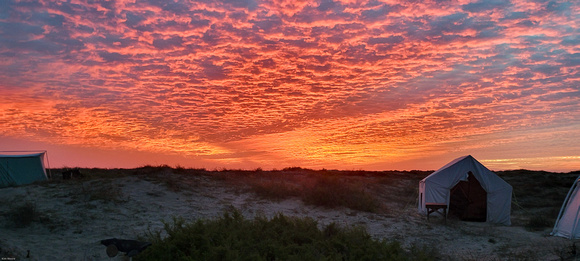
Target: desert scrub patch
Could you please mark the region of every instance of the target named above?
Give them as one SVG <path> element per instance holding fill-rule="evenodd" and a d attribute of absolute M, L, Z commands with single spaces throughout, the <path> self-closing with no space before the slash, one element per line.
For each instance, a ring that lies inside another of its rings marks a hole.
<path fill-rule="evenodd" d="M 552 253 L 559 257 L 561 261 L 562 260 L 577 260 L 577 258 L 580 254 L 578 250 L 575 242 L 570 243 L 568 242 L 564 242 L 566 243 L 562 243 L 553 245 L 552 249 Z"/>
<path fill-rule="evenodd" d="M 367 188 L 367 184 L 361 178 L 343 176 L 328 172 L 323 172 L 319 173 L 310 173 L 300 176 L 294 173 L 270 173 L 254 177 L 250 177 L 248 180 L 250 190 L 261 198 L 277 201 L 290 198 L 298 198 L 306 204 L 330 208 L 346 207 L 354 210 L 370 212 L 377 212 L 382 206 L 381 202 L 372 192 L 372 190 Z"/>
<path fill-rule="evenodd" d="M 93 201 L 100 201 L 117 203 L 121 203 L 126 201 L 122 191 L 122 186 L 118 184 L 115 184 L 113 180 L 105 179 L 100 179 L 98 180 L 94 180 L 82 182 L 79 182 L 74 191 L 71 195 L 71 201 L 75 202 L 79 200 L 87 204 Z"/>
<path fill-rule="evenodd" d="M 553 221 L 541 215 L 536 215 L 531 217 L 525 226 L 527 230 L 532 231 L 540 231 L 545 229 L 545 228 L 553 226 Z"/>
<path fill-rule="evenodd" d="M 305 188 L 301 196 L 303 201 L 307 204 L 332 208 L 343 206 L 356 210 L 371 212 L 377 212 L 381 205 L 378 199 L 366 190 L 363 184 L 352 183 L 334 176 L 320 176 L 311 188 Z"/>
<path fill-rule="evenodd" d="M 9 225 L 15 228 L 23 228 L 28 226 L 35 222 L 43 224 L 50 224 L 51 222 L 50 218 L 44 213 L 38 210 L 35 202 L 27 201 L 19 205 L 12 207 L 6 214 Z"/>
<path fill-rule="evenodd" d="M 144 239 L 153 244 L 143 252 L 134 258 L 137 260 L 433 260 L 431 253 L 425 253 L 422 249 L 406 250 L 397 242 L 373 239 L 363 227 L 345 227 L 332 223 L 321 228 L 314 219 L 307 217 L 303 218 L 291 217 L 279 214 L 269 219 L 263 216 L 258 216 L 253 219 L 245 219 L 239 211 L 234 209 L 226 211 L 221 217 L 211 220 L 199 220 L 187 223 L 181 218 L 174 218 L 172 222 L 165 222 L 164 231 L 149 232 Z"/>
<path fill-rule="evenodd" d="M 101 200 L 107 202 L 113 202 L 118 203 L 123 201 L 123 195 L 121 187 L 117 185 L 112 184 L 108 182 L 109 183 L 101 183 L 97 185 L 92 185 L 85 188 L 88 193 L 90 201 L 97 200 Z"/>
<path fill-rule="evenodd" d="M 28 226 L 37 218 L 38 214 L 36 209 L 36 205 L 32 202 L 28 201 L 20 205 L 12 208 L 7 214 L 8 219 L 11 224 L 16 228 L 20 228 Z"/>
<path fill-rule="evenodd" d="M 421 245 L 417 244 L 412 244 L 408 251 L 409 252 L 408 256 L 410 260 L 436 260 L 434 259 L 440 260 L 441 256 L 437 248 L 434 247 L 430 245 L 422 244 Z"/>
<path fill-rule="evenodd" d="M 279 181 L 273 180 L 267 179 L 269 180 L 261 180 L 252 182 L 250 186 L 252 191 L 259 196 L 266 199 L 273 200 L 277 201 L 292 197 L 298 196 L 300 194 L 300 190 L 297 186 L 283 181 Z"/>

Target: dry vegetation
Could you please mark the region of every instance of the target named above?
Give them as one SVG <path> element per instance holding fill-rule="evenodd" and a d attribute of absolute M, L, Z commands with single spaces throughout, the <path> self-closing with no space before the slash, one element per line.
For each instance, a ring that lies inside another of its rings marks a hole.
<path fill-rule="evenodd" d="M 134 169 L 80 169 L 83 176 L 64 181 L 59 175 L 64 169 L 51 169 L 53 179 L 41 186 L 52 187 L 65 186 L 72 189 L 60 192 L 53 197 L 62 198 L 67 204 L 84 207 L 75 211 L 75 218 L 69 218 L 67 222 L 54 211 L 40 211 L 34 202 L 26 201 L 22 203 L 0 202 L 6 204 L 11 204 L 10 211 L 1 213 L 5 218 L 4 225 L 10 229 L 18 229 L 37 223 L 57 230 L 69 225 L 79 225 L 93 217 L 86 210 L 104 207 L 112 211 L 132 200 L 122 192 L 125 183 L 118 182 L 119 178 L 133 177 L 163 186 L 169 191 L 180 193 L 186 196 L 193 195 L 199 191 L 212 191 L 211 186 L 224 188 L 236 195 L 251 194 L 263 201 L 279 202 L 290 199 L 300 201 L 306 205 L 324 209 L 338 209 L 351 216 L 361 212 L 375 215 L 383 220 L 388 217 L 400 219 L 404 209 L 413 209 L 417 203 L 417 189 L 419 181 L 432 171 L 385 171 L 379 172 L 361 171 L 314 170 L 295 167 L 272 171 L 223 169 L 217 170 L 194 169 L 164 166 L 146 166 Z M 525 228 L 536 233 L 547 234 L 553 225 L 568 190 L 580 172 L 560 173 L 520 170 L 495 172 L 514 187 L 512 207 L 512 226 Z M 459 231 L 463 237 L 486 237 L 486 244 L 496 245 L 497 256 L 510 260 L 538 260 L 537 253 L 511 247 L 503 243 L 498 228 L 487 226 L 466 228 L 452 219 L 445 225 L 449 230 Z M 415 246 L 400 249 L 390 243 L 402 240 L 395 236 L 382 243 L 371 241 L 379 248 L 385 248 L 425 259 L 439 256 L 436 249 Z M 261 228 L 252 228 L 250 224 L 259 224 L 264 227 L 273 226 L 289 217 L 280 216 L 275 222 L 262 216 L 257 219 L 240 219 L 236 221 L 248 224 L 247 228 L 257 233 Z M 553 254 L 563 260 L 575 256 L 573 245 L 565 243 L 551 246 Z M 196 230 L 203 224 L 212 224 L 219 227 L 220 219 L 198 221 Z M 465 254 L 458 260 L 480 260 L 476 253 L 472 255 Z M 147 196 L 161 197 L 165 191 L 148 191 Z M 438 229 L 439 224 L 420 223 L 428 229 Z M 12 250 L 0 244 L 0 254 L 8 254 Z M 278 245 L 281 255 L 289 255 L 284 245 Z M 197 223 L 187 224 L 181 223 L 182 228 L 192 226 Z M 157 243 L 164 244 L 162 237 L 156 237 Z M 175 227 L 165 227 L 176 233 Z M 292 222 L 311 222 L 300 219 Z M 79 228 L 73 233 L 83 233 Z M 303 233 L 319 233 L 308 230 Z M 321 240 L 318 244 L 328 244 Z"/>
<path fill-rule="evenodd" d="M 496 173 L 513 187 L 512 212 L 512 224 L 515 226 L 524 226 L 531 230 L 542 230 L 545 228 L 553 226 L 565 198 L 569 190 L 576 178 L 580 175 L 580 171 L 565 173 L 555 173 L 540 171 L 515 170 L 511 171 L 505 171 Z"/>
<path fill-rule="evenodd" d="M 412 248 L 408 250 L 403 249 L 399 243 L 373 239 L 363 227 L 343 227 L 333 223 L 320 228 L 317 221 L 309 217 L 302 218 L 294 217 L 289 217 L 279 214 L 270 219 L 263 216 L 258 216 L 253 219 L 245 219 L 238 210 L 234 209 L 225 212 L 222 217 L 212 220 L 199 220 L 189 223 L 180 218 L 174 218 L 173 222 L 165 224 L 165 231 L 151 232 L 145 239 L 154 244 L 138 256 L 137 260 L 394 260 L 434 260 L 437 256 L 432 249 L 422 249 Z M 168 236 L 161 236 L 163 232 Z"/>
<path fill-rule="evenodd" d="M 174 168 L 166 165 L 159 166 L 146 166 L 134 169 L 80 169 L 83 175 L 80 189 L 89 200 L 123 201 L 120 190 L 110 183 L 116 178 L 134 175 L 154 182 L 163 184 L 172 191 L 192 190 L 199 185 L 190 177 L 201 176 L 225 182 L 233 189 L 239 192 L 251 192 L 266 200 L 278 201 L 290 198 L 298 198 L 306 204 L 330 208 L 345 207 L 355 210 L 378 213 L 386 213 L 390 212 L 382 202 L 394 202 L 402 208 L 416 204 L 418 182 L 433 171 L 358 171 L 314 170 L 297 167 L 285 168 L 281 170 L 263 171 L 262 169 L 250 170 L 231 169 L 211 170 L 186 168 L 178 166 Z M 495 172 L 513 187 L 512 222 L 514 226 L 524 226 L 531 230 L 540 230 L 553 225 L 565 197 L 572 183 L 580 172 L 554 173 L 541 171 L 513 170 Z M 52 182 L 80 182 L 77 180 L 63 181 L 55 174 Z M 53 169 L 52 173 L 61 173 L 63 169 Z"/>

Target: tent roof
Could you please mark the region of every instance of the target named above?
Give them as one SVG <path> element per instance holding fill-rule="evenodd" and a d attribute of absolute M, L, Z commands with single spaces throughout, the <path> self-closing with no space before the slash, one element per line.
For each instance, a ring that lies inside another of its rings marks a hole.
<path fill-rule="evenodd" d="M 45 152 L 40 152 L 42 153 L 25 154 L 0 154 L 0 158 L 11 158 L 28 157 L 37 157 L 41 156 L 45 154 Z"/>
<path fill-rule="evenodd" d="M 421 180 L 422 183 L 436 184 L 440 186 L 451 188 L 461 180 L 467 180 L 467 173 L 471 171 L 487 192 L 491 192 L 508 188 L 511 189 L 511 185 L 510 185 L 475 159 L 475 158 L 470 155 L 457 158 L 445 165 L 438 170 Z"/>

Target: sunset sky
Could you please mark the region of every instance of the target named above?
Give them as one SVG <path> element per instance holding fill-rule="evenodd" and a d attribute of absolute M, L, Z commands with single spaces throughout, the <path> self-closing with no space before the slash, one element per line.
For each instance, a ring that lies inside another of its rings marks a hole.
<path fill-rule="evenodd" d="M 47 150 L 51 167 L 76 167 L 131 168 L 149 164 L 205 168 L 279 169 L 293 166 L 348 170 L 433 170 L 456 158 L 470 154 L 492 170 L 517 169 L 560 171 L 580 170 L 580 1 L 515 1 L 493 0 L 469 1 L 389 1 L 203 0 L 29 1 L 1 0 L 0 11 L 0 150 Z"/>

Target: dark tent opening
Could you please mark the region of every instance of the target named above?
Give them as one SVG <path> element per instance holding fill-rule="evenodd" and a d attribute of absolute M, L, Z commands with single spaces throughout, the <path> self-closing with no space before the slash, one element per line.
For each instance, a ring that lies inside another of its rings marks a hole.
<path fill-rule="evenodd" d="M 480 183 L 471 172 L 469 172 L 467 181 L 461 181 L 451 189 L 449 208 L 449 214 L 457 217 L 462 220 L 467 221 L 485 222 L 487 217 L 487 192 L 482 187 Z"/>

